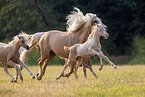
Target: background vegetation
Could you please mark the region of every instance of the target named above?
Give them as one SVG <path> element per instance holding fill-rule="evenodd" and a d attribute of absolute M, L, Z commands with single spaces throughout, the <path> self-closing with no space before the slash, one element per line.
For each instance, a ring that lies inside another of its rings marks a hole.
<path fill-rule="evenodd" d="M 30 34 L 37 32 L 44 31 L 46 31 L 54 29 L 61 30 L 65 31 L 66 16 L 73 10 L 73 7 L 77 7 L 81 9 L 81 10 L 84 14 L 89 13 L 93 13 L 97 14 L 97 16 L 101 18 L 104 24 L 106 24 L 108 28 L 108 32 L 110 36 L 108 40 L 101 39 L 102 46 L 105 53 L 106 54 L 111 57 L 112 60 L 115 60 L 113 56 L 130 56 L 128 57 L 124 57 L 123 61 L 118 63 L 130 62 L 127 60 L 133 59 L 135 61 L 131 61 L 131 63 L 145 63 L 143 59 L 144 57 L 145 47 L 144 37 L 145 35 L 145 4 L 144 0 L 0 0 L 0 41 L 6 42 L 11 40 L 13 35 L 14 36 L 21 32 L 19 31 L 24 31 Z M 56 58 L 56 61 L 61 59 Z M 142 60 L 137 60 L 141 58 L 142 58 Z M 32 57 L 30 58 L 32 58 L 36 56 L 36 55 Z"/>

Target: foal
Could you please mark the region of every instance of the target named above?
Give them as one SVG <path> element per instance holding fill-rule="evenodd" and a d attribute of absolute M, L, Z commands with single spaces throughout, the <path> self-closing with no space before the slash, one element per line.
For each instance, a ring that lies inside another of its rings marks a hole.
<path fill-rule="evenodd" d="M 14 37 L 14 40 L 7 45 L 5 46 L 0 46 L 0 63 L 1 61 L 4 67 L 4 71 L 12 78 L 12 81 L 9 82 L 16 82 L 17 80 L 17 78 L 14 78 L 9 72 L 7 68 L 7 64 L 14 66 L 14 69 L 15 67 L 17 73 L 20 77 L 20 78 L 23 82 L 23 78 L 22 76 L 20 67 L 17 65 L 15 64 L 18 64 L 24 67 L 25 67 L 32 77 L 34 79 L 35 77 L 28 68 L 27 65 L 22 62 L 21 61 L 19 58 L 20 55 L 19 50 L 21 46 L 28 50 L 29 48 L 29 46 L 28 46 L 26 38 L 22 36 L 18 36 Z"/>
<path fill-rule="evenodd" d="M 76 61 L 78 61 L 78 64 L 81 64 L 81 61 L 84 56 L 85 58 L 90 57 L 96 55 L 100 57 L 101 58 L 102 58 L 108 62 L 113 66 L 114 66 L 115 69 L 117 69 L 116 65 L 109 60 L 107 56 L 105 56 L 101 50 L 100 37 L 102 36 L 106 39 L 107 39 L 109 35 L 108 34 L 106 31 L 105 27 L 106 27 L 105 25 L 101 24 L 95 24 L 97 25 L 93 26 L 92 31 L 88 38 L 88 39 L 85 43 L 81 44 L 76 44 L 70 47 L 68 47 L 64 46 L 64 50 L 69 53 L 69 57 L 67 61 L 67 63 L 64 67 L 62 73 L 62 75 L 60 76 L 67 77 L 73 72 L 74 65 L 73 67 L 72 64 L 72 63 Z M 70 65 L 70 71 L 68 73 L 64 74 L 63 75 L 64 70 Z M 77 79 L 77 75 L 75 75 L 76 80 Z"/>

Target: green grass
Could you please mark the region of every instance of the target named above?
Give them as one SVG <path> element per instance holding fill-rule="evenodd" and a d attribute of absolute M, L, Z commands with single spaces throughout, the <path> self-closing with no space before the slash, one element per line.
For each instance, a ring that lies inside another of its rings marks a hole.
<path fill-rule="evenodd" d="M 85 79 L 83 75 L 82 68 L 83 67 L 79 68 L 78 73 L 79 78 L 77 81 L 74 79 L 74 75 L 72 74 L 69 79 L 65 78 L 60 78 L 62 79 L 58 80 L 55 79 L 61 71 L 63 67 L 64 66 L 48 66 L 45 75 L 41 81 L 35 80 L 37 79 L 32 79 L 26 70 L 27 69 L 23 69 L 22 74 L 23 74 L 24 82 L 21 82 L 19 78 L 18 83 L 13 83 L 11 84 L 7 83 L 11 80 L 9 77 L 3 70 L 3 68 L 0 68 L 1 72 L 0 79 L 0 97 L 145 97 L 145 65 L 135 65 L 131 66 L 131 65 L 127 66 L 127 65 L 122 66 L 118 66 L 117 70 L 113 69 L 113 67 L 109 65 L 104 66 L 103 70 L 101 71 L 98 70 L 99 66 L 93 65 L 93 68 L 97 75 L 98 75 L 98 79 L 94 78 L 94 77 L 88 69 L 87 68 L 87 73 L 88 79 Z M 38 71 L 38 66 L 29 66 L 29 69 L 36 75 Z M 9 69 L 10 73 L 14 75 L 15 74 L 15 70 L 13 69 Z"/>

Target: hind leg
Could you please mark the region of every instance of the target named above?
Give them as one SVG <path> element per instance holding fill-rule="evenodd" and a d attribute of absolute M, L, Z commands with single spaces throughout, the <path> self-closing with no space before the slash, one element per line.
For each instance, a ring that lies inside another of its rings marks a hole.
<path fill-rule="evenodd" d="M 82 59 L 83 58 L 78 58 L 77 61 L 77 65 L 75 66 L 74 73 L 76 81 L 78 78 L 77 71 L 80 66 L 81 63 L 83 66 Z"/>
<path fill-rule="evenodd" d="M 54 53 L 50 55 L 45 61 L 42 67 L 42 72 L 44 76 L 46 68 L 48 65 L 56 55 Z"/>
<path fill-rule="evenodd" d="M 17 82 L 18 76 L 19 76 L 21 80 L 22 81 L 23 81 L 23 77 L 21 73 L 21 70 L 20 65 L 16 65 L 14 62 L 10 61 L 8 61 L 8 64 L 12 65 L 12 67 L 13 65 L 16 70 L 16 74 L 15 79 Z"/>
<path fill-rule="evenodd" d="M 45 73 L 46 68 L 51 61 L 56 55 L 53 53 L 52 53 L 46 58 L 48 59 L 43 58 L 45 59 L 41 58 L 43 59 L 40 58 L 39 61 L 39 65 L 40 69 L 39 67 L 39 73 L 37 75 L 37 79 L 40 80 L 41 80 Z M 44 64 L 42 63 L 44 62 Z M 46 61 L 44 61 L 44 60 L 45 60 Z M 43 67 L 42 65 L 43 64 Z"/>
<path fill-rule="evenodd" d="M 84 76 L 87 80 L 86 69 L 86 61 L 84 61 L 88 59 L 83 58 L 82 62 L 83 60 L 83 68 Z"/>
<path fill-rule="evenodd" d="M 85 59 L 87 60 L 86 65 L 87 69 L 88 67 L 89 69 L 94 76 L 95 78 L 99 78 L 98 77 L 95 72 L 94 72 L 92 67 L 91 60 L 90 58 Z"/>
<path fill-rule="evenodd" d="M 64 77 L 68 77 L 73 73 L 74 67 L 76 63 L 76 60 L 68 60 L 67 62 L 67 66 L 71 65 L 70 66 L 70 68 L 68 73 L 64 74 L 63 78 Z"/>
<path fill-rule="evenodd" d="M 15 78 L 10 74 L 7 68 L 7 66 L 8 65 L 4 64 L 4 71 L 10 76 L 12 80 L 11 79 L 10 84 L 12 82 L 16 82 Z"/>
<path fill-rule="evenodd" d="M 62 71 L 56 79 L 58 80 L 59 79 L 64 76 L 64 72 L 67 67 L 68 67 L 67 62 L 67 60 L 65 63 Z"/>

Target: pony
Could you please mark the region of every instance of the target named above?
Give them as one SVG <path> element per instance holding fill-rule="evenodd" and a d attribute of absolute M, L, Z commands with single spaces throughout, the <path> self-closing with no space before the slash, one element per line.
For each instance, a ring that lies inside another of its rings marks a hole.
<path fill-rule="evenodd" d="M 25 49 L 20 50 L 21 55 L 20 56 L 20 60 L 26 64 L 27 64 L 28 57 L 34 48 L 37 48 L 35 49 L 39 50 L 39 46 L 38 43 L 41 37 L 45 32 L 38 32 L 34 34 L 30 35 L 23 32 L 18 35 L 20 35 L 24 36 L 28 41 L 28 43 L 30 47 L 30 49 L 28 50 L 23 50 Z M 84 59 L 85 63 L 84 61 L 85 64 L 85 67 L 84 66 L 84 64 L 83 64 L 82 64 L 84 68 L 83 69 L 84 73 L 85 76 L 86 74 L 86 69 L 85 68 L 86 67 L 89 68 L 92 73 L 95 74 L 92 68 L 92 64 L 91 63 L 90 58 L 86 58 Z M 21 65 L 21 69 L 22 71 L 22 67 Z M 6 65 L 9 66 L 10 68 L 10 65 Z"/>
<path fill-rule="evenodd" d="M 36 44 L 38 44 L 39 41 L 41 36 L 42 36 L 44 32 L 38 32 L 34 34 L 26 34 L 25 32 L 21 31 L 22 32 L 18 35 L 21 36 L 25 37 L 28 41 L 27 41 L 29 46 L 29 50 L 27 50 L 22 47 L 20 47 L 19 51 L 20 55 L 20 59 L 23 63 L 27 64 L 28 57 L 34 48 L 38 49 L 39 51 L 39 49 Z M 15 82 L 17 82 L 18 75 L 17 71 L 15 77 Z M 14 66 L 7 64 L 7 68 L 14 68 Z M 1 43 L 0 41 L 0 45 L 2 46 L 6 46 L 9 44 Z M 0 66 L 3 67 L 4 67 L 4 63 L 3 65 L 1 61 L 0 64 Z M 20 65 L 19 65 L 22 71 L 23 67 Z"/>
<path fill-rule="evenodd" d="M 22 51 L 20 56 L 20 60 L 26 64 L 27 64 L 28 57 L 34 48 L 38 49 L 39 51 L 39 47 L 37 45 L 41 37 L 45 32 L 38 32 L 34 34 L 30 35 L 23 32 L 19 34 L 23 36 L 28 40 L 28 42 L 30 49 L 28 50 L 24 50 Z"/>
<path fill-rule="evenodd" d="M 9 82 L 17 82 L 17 75 L 19 75 L 21 80 L 22 81 L 23 81 L 23 77 L 22 76 L 20 67 L 17 65 L 15 64 L 18 64 L 26 68 L 26 69 L 32 77 L 34 79 L 35 77 L 32 73 L 28 68 L 27 65 L 22 62 L 21 61 L 19 58 L 20 54 L 19 51 L 20 47 L 24 47 L 25 49 L 29 50 L 29 48 L 26 38 L 22 36 L 18 35 L 16 36 L 15 36 L 13 41 L 9 42 L 9 44 L 7 44 L 1 43 L 0 48 L 1 49 L 0 52 L 0 61 L 2 65 L 3 63 L 4 70 L 11 78 L 12 80 Z M 16 78 L 13 77 L 9 72 L 7 68 L 7 64 L 11 65 L 12 66 L 16 69 Z"/>
<path fill-rule="evenodd" d="M 77 8 L 73 8 L 77 11 L 73 11 L 70 15 L 67 16 L 67 33 L 65 32 L 60 31 L 56 30 L 52 30 L 44 33 L 41 38 L 39 42 L 40 49 L 41 55 L 42 56 L 38 59 L 39 67 L 39 73 L 37 75 L 37 79 L 40 80 L 41 80 L 45 73 L 46 68 L 47 66 L 53 58 L 57 55 L 62 58 L 67 59 L 68 57 L 68 53 L 64 51 L 64 46 L 71 46 L 77 43 L 84 43 L 87 39 L 91 31 L 91 29 L 95 21 L 102 23 L 100 18 L 98 18 L 96 14 L 88 13 L 87 13 L 85 17 L 82 12 Z"/>
<path fill-rule="evenodd" d="M 98 56 L 101 58 L 102 58 L 108 62 L 113 66 L 114 66 L 115 69 L 117 69 L 116 65 L 108 59 L 108 57 L 104 55 L 102 51 L 101 50 L 100 37 L 103 36 L 106 40 L 109 36 L 109 34 L 107 33 L 105 28 L 106 26 L 102 24 L 96 24 L 94 27 L 93 25 L 92 32 L 89 36 L 86 42 L 82 44 L 74 44 L 74 45 L 70 47 L 64 46 L 64 50 L 69 53 L 69 57 L 66 64 L 63 69 L 59 77 L 58 78 L 62 77 L 66 77 L 71 76 L 69 75 L 73 72 L 74 64 L 71 63 L 75 63 L 73 62 L 78 61 L 78 64 L 81 64 L 82 61 L 81 61 L 84 56 L 85 58 L 97 55 Z M 68 73 L 64 74 L 64 70 L 70 65 L 70 71 Z M 76 74 L 75 76 L 76 80 L 78 78 Z"/>

